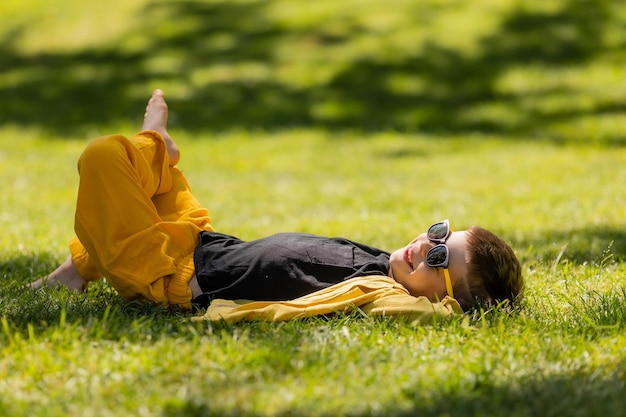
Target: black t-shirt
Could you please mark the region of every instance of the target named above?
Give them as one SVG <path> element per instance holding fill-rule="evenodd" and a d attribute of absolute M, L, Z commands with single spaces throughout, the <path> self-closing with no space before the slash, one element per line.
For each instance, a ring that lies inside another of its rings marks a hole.
<path fill-rule="evenodd" d="M 197 280 L 204 294 L 193 300 L 194 304 L 207 306 L 212 298 L 260 300 L 261 301 L 281 301 L 290 300 L 316 291 L 357 276 L 374 275 L 387 275 L 389 270 L 389 253 L 379 249 L 341 238 L 330 238 L 301 233 L 282 233 L 251 241 L 245 242 L 233 236 L 212 232 L 202 231 L 194 255 Z"/>

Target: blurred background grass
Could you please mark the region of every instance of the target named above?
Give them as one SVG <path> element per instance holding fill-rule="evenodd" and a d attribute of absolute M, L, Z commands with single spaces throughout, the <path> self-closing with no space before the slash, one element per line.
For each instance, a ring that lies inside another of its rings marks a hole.
<path fill-rule="evenodd" d="M 61 3 L 44 0 L 4 0 L 0 6 L 3 24 L 0 30 L 0 123 L 43 128 L 63 135 L 88 133 L 95 125 L 119 125 L 135 119 L 147 92 L 157 86 L 166 89 L 174 111 L 171 123 L 195 131 L 241 128 L 282 129 L 288 127 L 312 127 L 344 129 L 498 134 L 510 139 L 529 138 L 563 142 L 596 142 L 623 145 L 625 79 L 626 11 L 619 0 L 485 0 L 469 2 L 457 0 L 319 0 L 312 2 L 284 0 L 179 1 L 113 0 L 106 2 L 66 0 Z"/>

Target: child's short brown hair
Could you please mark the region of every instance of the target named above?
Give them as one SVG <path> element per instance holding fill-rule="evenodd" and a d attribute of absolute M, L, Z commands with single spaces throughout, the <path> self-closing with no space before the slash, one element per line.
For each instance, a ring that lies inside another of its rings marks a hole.
<path fill-rule="evenodd" d="M 465 311 L 480 305 L 490 305 L 502 303 L 506 303 L 511 306 L 522 298 L 524 286 L 520 263 L 510 246 L 495 234 L 485 229 L 473 225 L 468 231 L 466 251 L 467 255 L 468 272 L 466 277 L 466 285 L 459 289 L 459 293 L 454 289 L 457 301 Z"/>

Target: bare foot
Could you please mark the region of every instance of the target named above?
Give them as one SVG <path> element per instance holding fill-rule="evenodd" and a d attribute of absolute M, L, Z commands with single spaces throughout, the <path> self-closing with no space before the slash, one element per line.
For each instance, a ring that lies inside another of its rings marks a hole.
<path fill-rule="evenodd" d="M 38 279 L 30 284 L 30 288 L 34 290 L 45 286 L 51 288 L 58 286 L 64 286 L 73 291 L 82 292 L 87 287 L 88 283 L 80 275 L 74 265 L 70 257 L 55 270 L 46 277 Z"/>
<path fill-rule="evenodd" d="M 167 150 L 169 156 L 170 166 L 176 165 L 180 158 L 180 153 L 177 146 L 167 131 L 166 127 L 168 118 L 168 107 L 162 90 L 156 89 L 153 93 L 148 103 L 146 108 L 142 130 L 151 130 L 156 131 L 162 135 L 165 141 Z"/>

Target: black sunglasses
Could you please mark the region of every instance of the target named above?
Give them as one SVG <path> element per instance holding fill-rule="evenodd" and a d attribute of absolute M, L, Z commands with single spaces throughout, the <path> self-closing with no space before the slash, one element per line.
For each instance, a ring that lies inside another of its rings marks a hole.
<path fill-rule="evenodd" d="M 452 231 L 448 219 L 440 222 L 436 223 L 429 227 L 427 234 L 428 240 L 436 244 L 427 253 L 425 261 L 427 266 L 435 268 L 443 267 L 447 293 L 451 298 L 454 298 L 448 267 L 450 254 L 449 249 L 445 243 Z"/>

